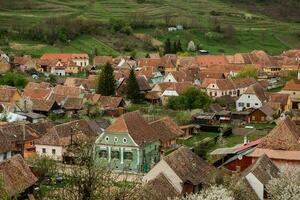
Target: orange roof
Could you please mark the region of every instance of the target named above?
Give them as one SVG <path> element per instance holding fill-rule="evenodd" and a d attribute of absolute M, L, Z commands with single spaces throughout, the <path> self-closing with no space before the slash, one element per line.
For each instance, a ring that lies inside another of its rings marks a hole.
<path fill-rule="evenodd" d="M 89 58 L 88 54 L 72 53 L 47 53 L 45 54 L 39 59 L 44 60 L 54 60 L 52 59 L 59 60 L 65 62 L 70 61 L 68 60 L 79 59 L 89 59 Z"/>
<path fill-rule="evenodd" d="M 163 63 L 161 58 L 142 58 L 137 61 L 139 62 L 137 62 L 139 67 L 149 66 L 153 66 L 156 67 L 160 65 L 162 65 L 162 63 Z"/>
<path fill-rule="evenodd" d="M 300 91 L 300 80 L 293 79 L 293 80 L 288 81 L 285 86 L 282 90 L 296 91 Z"/>
<path fill-rule="evenodd" d="M 227 65 L 229 64 L 225 56 L 221 55 L 204 55 L 202 56 L 196 56 L 196 62 L 197 62 L 199 66 L 203 66 L 220 65 Z"/>

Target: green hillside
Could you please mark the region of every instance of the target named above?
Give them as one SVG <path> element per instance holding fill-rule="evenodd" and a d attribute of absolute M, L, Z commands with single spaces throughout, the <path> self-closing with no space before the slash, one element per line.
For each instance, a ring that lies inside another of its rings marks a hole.
<path fill-rule="evenodd" d="M 148 26 L 142 27 L 133 27 L 134 33 L 146 33 L 162 41 L 168 38 L 181 40 L 184 48 L 191 39 L 198 45 L 214 54 L 223 53 L 246 52 L 255 49 L 261 49 L 265 50 L 271 54 L 276 54 L 290 48 L 300 48 L 300 24 L 286 20 L 281 22 L 269 15 L 265 16 L 259 12 L 251 11 L 245 5 L 236 7 L 231 1 L 219 0 L 146 0 L 142 3 L 138 0 L 43 0 L 0 0 L 0 28 L 13 31 L 15 28 L 28 27 L 43 23 L 46 18 L 53 17 L 66 16 L 69 18 L 78 18 L 107 23 L 112 19 L 121 19 L 129 23 L 144 23 Z M 12 52 L 23 53 L 31 53 L 38 56 L 45 52 L 53 52 L 58 50 L 63 52 L 76 51 L 82 51 L 92 54 L 93 50 L 97 47 L 99 54 L 114 54 L 123 53 L 126 48 L 122 48 L 117 44 L 124 41 L 121 35 L 101 34 L 97 34 L 83 35 L 67 44 L 52 45 L 46 44 L 40 41 L 29 41 L 21 36 L 19 39 L 17 33 L 12 37 L 8 35 L 2 34 L 2 41 L 0 44 L 2 48 Z M 212 30 L 213 24 L 216 20 L 221 27 L 225 27 L 229 25 L 233 26 L 235 30 L 234 39 L 207 39 L 206 34 Z M 134 39 L 134 37 L 128 37 L 126 42 L 134 43 L 133 47 L 127 51 L 134 49 L 141 54 L 147 51 L 144 42 Z M 177 32 L 167 32 L 167 26 L 182 24 L 186 27 L 190 28 Z"/>

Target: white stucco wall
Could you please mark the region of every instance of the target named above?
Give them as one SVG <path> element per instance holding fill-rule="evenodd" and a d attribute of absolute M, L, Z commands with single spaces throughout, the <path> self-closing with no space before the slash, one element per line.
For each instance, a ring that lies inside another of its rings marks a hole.
<path fill-rule="evenodd" d="M 85 67 L 89 65 L 89 59 L 73 59 L 73 62 L 76 63 L 77 66 L 80 66 Z"/>
<path fill-rule="evenodd" d="M 39 155 L 45 155 L 50 157 L 56 160 L 60 160 L 61 162 L 63 153 L 63 147 L 61 146 L 56 146 L 44 145 L 40 145 L 36 144 L 35 147 L 36 145 L 36 153 Z M 55 155 L 52 154 L 52 149 L 55 149 Z M 46 150 L 46 153 L 43 153 L 43 148 L 47 149 Z"/>
<path fill-rule="evenodd" d="M 174 77 L 171 73 L 167 73 L 169 74 L 164 78 L 163 82 L 170 82 L 177 83 L 176 79 Z"/>
<path fill-rule="evenodd" d="M 12 157 L 12 153 L 10 150 L 9 152 L 1 153 L 0 154 L 0 162 L 3 161 L 4 161 L 4 154 L 6 153 L 7 158 L 5 159 L 8 159 Z"/>
<path fill-rule="evenodd" d="M 246 179 L 259 198 L 259 199 L 263 200 L 264 198 L 264 185 L 251 173 L 249 173 L 246 177 Z"/>
<path fill-rule="evenodd" d="M 161 160 L 158 164 L 153 167 L 143 178 L 142 180 L 143 182 L 147 182 L 155 178 L 161 173 L 165 175 L 166 177 L 178 192 L 181 193 L 183 188 L 182 187 L 182 181 L 168 164 L 163 160 Z"/>
<path fill-rule="evenodd" d="M 244 107 L 245 108 L 260 108 L 262 106 L 262 102 L 260 101 L 256 95 L 250 94 L 243 94 L 236 102 L 236 110 L 238 111 L 242 111 Z M 243 103 L 244 105 L 245 106 L 241 106 L 238 104 Z M 247 106 L 248 102 L 251 105 Z"/>

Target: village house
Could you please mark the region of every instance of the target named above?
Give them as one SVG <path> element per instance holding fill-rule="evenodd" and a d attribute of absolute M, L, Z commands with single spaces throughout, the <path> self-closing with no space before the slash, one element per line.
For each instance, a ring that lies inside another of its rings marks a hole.
<path fill-rule="evenodd" d="M 261 106 L 261 107 L 253 109 L 251 113 L 249 114 L 250 122 L 259 123 L 267 122 L 271 122 L 274 118 L 276 113 L 274 109 L 267 104 L 265 104 Z"/>
<path fill-rule="evenodd" d="M 30 55 L 25 55 L 23 56 L 18 56 L 14 57 L 13 63 L 16 68 L 23 72 L 24 72 L 29 69 L 36 69 L 37 61 L 33 59 L 32 58 Z"/>
<path fill-rule="evenodd" d="M 95 89 L 94 85 L 93 80 L 89 79 L 81 78 L 68 77 L 68 79 L 67 77 L 64 83 L 64 86 L 71 87 L 78 87 L 82 89 L 87 91 Z"/>
<path fill-rule="evenodd" d="M 202 55 L 200 56 L 196 56 L 195 58 L 196 62 L 200 68 L 207 68 L 213 66 L 224 66 L 229 64 L 228 61 L 224 55 Z"/>
<path fill-rule="evenodd" d="M 149 124 L 158 134 L 158 136 L 161 142 L 162 152 L 162 153 L 166 150 L 171 149 L 169 148 L 174 148 L 178 145 L 176 145 L 176 141 L 179 137 L 183 137 L 184 135 L 184 133 L 176 123 L 169 117 L 165 117 L 160 119 L 149 123 Z"/>
<path fill-rule="evenodd" d="M 147 80 L 144 76 L 137 76 L 136 78 L 139 88 L 140 93 L 144 95 L 149 91 L 151 90 L 151 86 L 149 84 Z M 118 96 L 122 96 L 125 92 L 128 79 L 128 77 L 124 77 L 124 78 L 119 79 L 118 84 L 116 91 L 116 93 Z"/>
<path fill-rule="evenodd" d="M 208 78 L 204 79 L 201 85 L 201 88 L 206 91 L 206 93 L 210 96 L 214 98 L 220 97 L 228 95 L 234 97 L 238 97 L 244 93 L 248 87 L 256 83 L 256 80 L 252 78 L 247 78 L 237 79 L 231 80 L 233 79 L 215 79 Z"/>
<path fill-rule="evenodd" d="M 100 136 L 97 140 L 95 145 L 97 158 L 98 162 L 108 162 L 113 170 L 139 172 L 147 172 L 159 161 L 160 157 L 160 143 L 159 139 L 158 134 L 145 120 L 139 112 L 129 112 L 131 113 L 126 113 L 117 118 Z"/>
<path fill-rule="evenodd" d="M 157 96 L 159 96 L 161 101 L 163 105 L 166 105 L 168 101 L 169 97 L 174 96 L 178 96 L 184 92 L 188 89 L 194 87 L 192 83 L 190 82 L 180 82 L 176 83 L 168 82 L 164 82 L 166 83 L 161 83 L 154 86 L 151 91 L 152 93 L 156 93 Z"/>
<path fill-rule="evenodd" d="M 204 186 L 209 184 L 212 180 L 213 174 L 217 170 L 211 166 L 205 161 L 186 147 L 181 147 L 176 150 L 170 154 L 166 156 L 145 175 L 142 180 L 146 183 L 162 175 L 166 178 L 180 195 L 183 195 L 191 193 L 196 193 L 201 190 Z"/>
<path fill-rule="evenodd" d="M 250 186 L 260 200 L 268 199 L 267 198 L 268 196 L 266 187 L 270 180 L 274 179 L 275 178 L 279 178 L 280 174 L 280 171 L 268 157 L 266 154 L 264 154 L 261 156 L 250 166 L 242 173 L 242 177 Z"/>
<path fill-rule="evenodd" d="M 94 121 L 82 120 L 77 120 L 54 126 L 52 128 L 48 129 L 46 133 L 40 138 L 35 140 L 36 153 L 39 155 L 46 155 L 54 159 L 59 161 L 70 162 L 74 156 L 71 151 L 70 153 L 68 148 L 72 145 L 74 146 L 78 145 L 82 142 L 89 142 L 93 143 L 96 139 L 102 132 L 102 128 Z"/>
<path fill-rule="evenodd" d="M 21 98 L 21 94 L 17 88 L 9 86 L 0 86 L 0 105 L 2 105 L 6 110 L 14 106 L 16 102 L 18 102 Z"/>
<path fill-rule="evenodd" d="M 219 168 L 223 168 L 227 170 L 228 172 L 233 173 L 238 173 L 242 172 L 248 168 L 252 163 L 252 159 L 246 156 L 248 154 L 252 152 L 261 141 L 260 139 L 251 142 L 247 140 L 247 136 L 245 136 L 244 139 L 244 143 L 242 144 L 238 144 L 232 147 L 219 148 L 210 153 L 210 155 L 217 161 L 213 164 Z M 246 132 L 244 131 L 239 131 L 242 132 Z"/>
<path fill-rule="evenodd" d="M 96 106 L 100 111 L 104 111 L 104 114 L 111 116 L 117 117 L 124 113 L 125 111 L 125 109 L 124 109 L 126 105 L 125 101 L 122 97 L 104 96 L 96 94 L 90 94 L 86 96 L 87 103 L 88 102 L 92 104 L 90 105 Z"/>
<path fill-rule="evenodd" d="M 9 198 L 16 199 L 14 198 L 30 199 L 28 195 L 32 194 L 33 192 L 33 188 L 34 184 L 38 181 L 37 177 L 33 174 L 31 170 L 20 155 L 15 155 L 9 159 L 2 162 L 0 162 L 0 173 L 1 179 L 3 182 L 3 188 L 1 188 L 0 193 L 0 197 L 7 195 L 8 195 L 8 199 Z"/>
<path fill-rule="evenodd" d="M 10 62 L 10 58 L 9 55 L 0 49 L 0 58 L 6 59 L 4 60 L 7 61 L 8 64 Z"/>
<path fill-rule="evenodd" d="M 0 57 L 0 74 L 3 74 L 9 71 L 11 67 L 9 61 L 7 61 L 7 59 L 3 57 Z"/>
<path fill-rule="evenodd" d="M 39 138 L 39 133 L 32 129 L 28 126 L 24 124 L 20 125 L 16 124 L 9 124 L 1 126 L 0 125 L 0 130 L 4 135 L 4 136 L 9 143 L 12 147 L 13 151 L 13 155 L 18 153 L 22 155 L 26 160 L 35 154 L 35 150 L 34 141 L 35 139 Z"/>
<path fill-rule="evenodd" d="M 65 112 L 67 116 L 71 117 L 73 115 L 78 114 L 78 112 L 84 108 L 83 99 L 84 98 L 76 97 L 70 97 L 68 96 L 61 102 L 61 106 L 62 108 Z"/>
<path fill-rule="evenodd" d="M 286 94 L 290 95 L 291 100 L 292 104 L 292 109 L 300 109 L 300 71 L 298 71 L 298 77 L 297 79 L 293 79 L 287 82 L 283 89 L 279 92 L 282 94 Z"/>
<path fill-rule="evenodd" d="M 292 103 L 291 98 L 289 94 L 274 93 L 270 93 L 269 96 L 269 102 L 267 104 L 275 110 L 279 111 L 278 112 L 278 114 L 285 112 L 287 112 L 291 111 L 292 107 Z"/>
<path fill-rule="evenodd" d="M 268 97 L 265 92 L 261 85 L 259 83 L 255 83 L 247 88 L 247 89 L 239 98 L 236 102 L 236 109 L 237 111 L 241 111 L 245 109 L 254 108 L 259 108 L 265 103 L 268 101 Z"/>
<path fill-rule="evenodd" d="M 13 149 L 10 143 L 6 138 L 4 133 L 3 133 L 1 129 L 0 130 L 0 162 L 4 160 L 8 159 L 13 156 Z"/>
<path fill-rule="evenodd" d="M 181 194 L 177 191 L 171 182 L 165 175 L 161 173 L 162 174 L 157 175 L 155 178 L 150 180 L 143 185 L 142 189 L 138 191 L 136 195 L 137 195 L 139 199 L 143 199 L 160 200 L 166 200 L 180 198 Z"/>
<path fill-rule="evenodd" d="M 39 59 L 42 60 L 58 60 L 58 61 L 66 63 L 71 61 L 77 65 L 79 67 L 87 67 L 89 64 L 89 58 L 88 54 L 74 53 L 46 53 Z"/>
<path fill-rule="evenodd" d="M 300 138 L 300 132 L 294 121 L 292 121 L 290 117 L 286 117 L 286 118 L 279 122 L 275 128 L 266 136 L 262 140 L 261 142 L 253 152 L 247 155 L 248 157 L 252 158 L 252 162 L 256 161 L 258 158 L 264 154 L 266 154 L 279 169 L 283 171 L 290 169 L 300 169 L 300 142 L 299 144 Z"/>
<path fill-rule="evenodd" d="M 24 89 L 22 94 L 22 98 L 30 98 L 41 99 L 45 99 L 49 96 L 52 91 L 52 89 L 49 83 L 44 82 L 38 83 L 33 82 L 29 82 Z"/>

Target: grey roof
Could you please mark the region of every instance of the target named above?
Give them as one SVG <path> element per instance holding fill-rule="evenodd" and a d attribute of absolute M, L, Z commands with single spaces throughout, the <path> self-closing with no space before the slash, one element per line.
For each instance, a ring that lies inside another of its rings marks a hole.
<path fill-rule="evenodd" d="M 267 185 L 269 181 L 273 178 L 278 178 L 279 176 L 279 170 L 274 163 L 270 160 L 266 154 L 263 154 L 259 159 L 245 170 L 242 174 L 243 177 L 245 177 L 250 173 L 252 173 L 263 185 Z"/>

